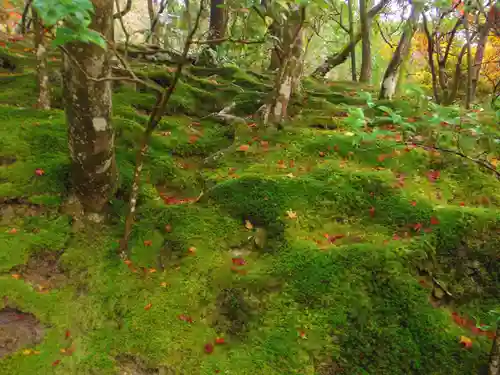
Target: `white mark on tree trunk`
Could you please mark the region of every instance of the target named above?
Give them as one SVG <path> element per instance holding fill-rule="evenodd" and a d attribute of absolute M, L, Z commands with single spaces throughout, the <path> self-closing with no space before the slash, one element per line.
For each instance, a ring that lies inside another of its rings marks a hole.
<path fill-rule="evenodd" d="M 38 47 L 36 55 L 38 59 L 40 59 L 44 56 L 46 51 L 45 47 L 41 44 L 39 44 Z"/>
<path fill-rule="evenodd" d="M 383 85 L 385 93 L 384 97 L 391 100 L 394 95 L 397 81 L 396 78 L 397 75 L 395 71 L 394 73 L 390 73 L 388 77 L 384 80 Z"/>
<path fill-rule="evenodd" d="M 96 169 L 96 173 L 103 173 L 107 171 L 110 167 L 112 163 L 112 159 L 111 158 L 107 160 L 106 160 L 102 166 L 100 166 Z"/>
<path fill-rule="evenodd" d="M 107 122 L 105 118 L 101 117 L 96 117 L 92 119 L 93 125 L 93 126 L 96 131 L 97 132 L 106 131 L 107 129 Z"/>

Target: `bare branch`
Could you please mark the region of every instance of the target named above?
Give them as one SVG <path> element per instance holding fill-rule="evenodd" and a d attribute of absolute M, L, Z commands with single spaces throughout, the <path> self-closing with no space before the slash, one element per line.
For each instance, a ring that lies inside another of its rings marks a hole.
<path fill-rule="evenodd" d="M 126 6 L 125 7 L 123 11 L 120 11 L 117 3 L 117 8 L 118 12 L 113 15 L 113 19 L 116 19 L 121 18 L 127 14 L 129 12 L 130 12 L 132 5 L 132 0 L 127 0 Z"/>
<path fill-rule="evenodd" d="M 380 33 L 380 34 L 385 42 L 390 46 L 388 47 L 394 48 L 394 45 L 388 40 L 384 34 L 384 33 L 380 24 L 377 19 L 375 22 L 377 26 Z"/>

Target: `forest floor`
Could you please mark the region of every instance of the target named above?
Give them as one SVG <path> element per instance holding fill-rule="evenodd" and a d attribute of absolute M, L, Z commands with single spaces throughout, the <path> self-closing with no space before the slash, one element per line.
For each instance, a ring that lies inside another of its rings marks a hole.
<path fill-rule="evenodd" d="M 362 94 L 371 88 L 349 83 L 323 83 L 305 79 L 301 96 L 290 107 L 292 118 L 282 131 L 260 130 L 251 122 L 233 127 L 217 123 L 205 116 L 235 101 L 237 115 L 248 116 L 256 112 L 269 89 L 267 77 L 230 67 L 218 69 L 192 68 L 177 88 L 167 115 L 153 137 L 143 176 L 129 260 L 124 262 L 115 253 L 121 236 L 137 144 L 155 97 L 123 86 L 114 91 L 114 121 L 120 182 L 117 198 L 111 201 L 106 221 L 92 224 L 72 220 L 71 207 L 67 204 L 69 165 L 65 119 L 61 106 L 61 83 L 54 77 L 53 110 L 43 112 L 32 108 L 36 99 L 34 73 L 30 70 L 0 75 L 0 355 L 0 374 L 18 375 L 35 374 L 232 374 L 301 375 L 360 374 L 477 374 L 487 364 L 495 317 L 490 311 L 499 308 L 500 190 L 495 176 L 456 156 L 401 144 L 397 127 L 390 128 L 394 135 L 355 145 L 344 121 L 347 108 L 367 106 Z M 426 113 L 408 98 L 389 104 L 425 127 Z M 165 69 L 141 69 L 165 84 L 171 76 Z M 205 165 L 202 160 L 223 149 L 228 150 L 218 161 Z M 493 113 L 479 113 L 482 125 L 494 124 Z M 29 51 L 17 50 L 18 59 L 31 59 Z"/>

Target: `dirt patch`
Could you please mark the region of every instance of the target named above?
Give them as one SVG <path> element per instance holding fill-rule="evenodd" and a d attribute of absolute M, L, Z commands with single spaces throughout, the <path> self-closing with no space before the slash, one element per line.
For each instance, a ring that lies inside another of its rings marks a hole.
<path fill-rule="evenodd" d="M 0 156 L 0 166 L 7 166 L 12 164 L 16 162 L 17 160 L 18 159 L 14 156 Z"/>
<path fill-rule="evenodd" d="M 43 326 L 39 322 L 34 315 L 12 308 L 7 308 L 0 310 L 0 358 L 1 358 L 17 351 L 22 348 L 33 346 L 40 343 L 42 341 L 44 334 Z"/>
<path fill-rule="evenodd" d="M 27 282 L 33 285 L 35 289 L 41 292 L 46 292 L 52 289 L 63 286 L 67 282 L 67 277 L 60 267 L 59 259 L 63 251 L 56 252 L 47 250 L 43 250 L 32 254 L 27 263 L 27 264 L 16 268 L 14 272 L 18 274 Z"/>
<path fill-rule="evenodd" d="M 125 355 L 118 358 L 119 366 L 118 374 L 121 375 L 177 375 L 182 373 L 174 370 L 170 368 L 162 366 L 163 367 L 157 368 L 148 366 L 145 362 L 138 358 L 129 355 Z"/>
<path fill-rule="evenodd" d="M 223 289 L 219 294 L 216 302 L 218 307 L 213 324 L 216 329 L 221 332 L 226 332 L 232 335 L 237 336 L 243 335 L 247 331 L 249 323 L 253 315 L 254 306 L 250 301 L 244 290 L 237 288 L 229 288 L 227 289 Z"/>
<path fill-rule="evenodd" d="M 28 203 L 18 199 L 12 200 L 0 200 L 0 225 L 6 225 L 12 222 L 17 218 L 26 217 L 38 216 L 42 214 L 48 210 L 45 207 Z"/>

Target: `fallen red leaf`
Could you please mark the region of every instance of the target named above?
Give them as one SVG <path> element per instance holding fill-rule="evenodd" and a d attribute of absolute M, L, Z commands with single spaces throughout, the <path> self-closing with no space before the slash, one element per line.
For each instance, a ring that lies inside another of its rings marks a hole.
<path fill-rule="evenodd" d="M 239 258 L 235 257 L 236 258 L 232 258 L 232 263 L 235 265 L 242 266 L 246 264 L 246 262 L 243 258 Z"/>
<path fill-rule="evenodd" d="M 61 360 L 57 359 L 59 360 L 54 361 L 52 364 L 52 366 L 56 366 L 60 364 Z"/>
<path fill-rule="evenodd" d="M 248 150 L 250 146 L 245 144 L 243 145 L 242 145 L 237 149 L 240 151 L 246 151 Z"/>
<path fill-rule="evenodd" d="M 13 229 L 10 229 L 8 233 L 11 234 L 16 234 L 17 233 L 17 229 L 15 228 L 11 228 Z"/>
<path fill-rule="evenodd" d="M 440 171 L 436 170 L 432 170 L 427 173 L 428 180 L 431 182 L 435 182 L 438 178 L 439 180 L 440 175 Z"/>
<path fill-rule="evenodd" d="M 461 207 L 465 206 L 465 203 L 464 202 L 460 202 L 460 206 L 463 206 Z"/>
<path fill-rule="evenodd" d="M 375 213 L 375 208 L 372 206 L 369 211 L 370 212 L 370 216 L 373 217 L 374 217 Z"/>
<path fill-rule="evenodd" d="M 70 331 L 68 330 L 66 330 L 65 335 L 65 339 L 68 339 L 71 335 Z"/>
<path fill-rule="evenodd" d="M 217 337 L 215 340 L 215 343 L 221 345 L 219 344 L 223 344 L 225 343 L 225 339 L 221 337 Z"/>
<path fill-rule="evenodd" d="M 416 201 L 412 201 L 411 204 L 411 205 L 415 207 L 417 204 L 417 202 Z"/>
<path fill-rule="evenodd" d="M 37 176 L 41 176 L 45 174 L 45 171 L 43 169 L 37 168 L 36 170 L 35 168 L 35 173 Z"/>
<path fill-rule="evenodd" d="M 191 317 L 184 314 L 180 314 L 178 317 L 180 321 L 181 320 L 189 323 L 193 323 L 193 319 Z"/>
<path fill-rule="evenodd" d="M 207 343 L 206 345 L 205 343 L 204 349 L 205 353 L 209 354 L 213 353 L 214 349 L 214 345 L 211 343 Z"/>
<path fill-rule="evenodd" d="M 146 247 L 152 246 L 152 240 L 144 240 L 144 246 L 148 246 Z"/>
<path fill-rule="evenodd" d="M 431 225 L 437 225 L 439 224 L 439 220 L 435 217 L 433 217 L 435 216 L 431 217 L 430 222 Z"/>
<path fill-rule="evenodd" d="M 392 239 L 395 240 L 400 240 L 401 238 L 398 234 L 394 234 Z"/>
<path fill-rule="evenodd" d="M 413 225 L 413 229 L 416 231 L 420 231 L 422 227 L 422 224 L 420 223 L 416 223 Z"/>

